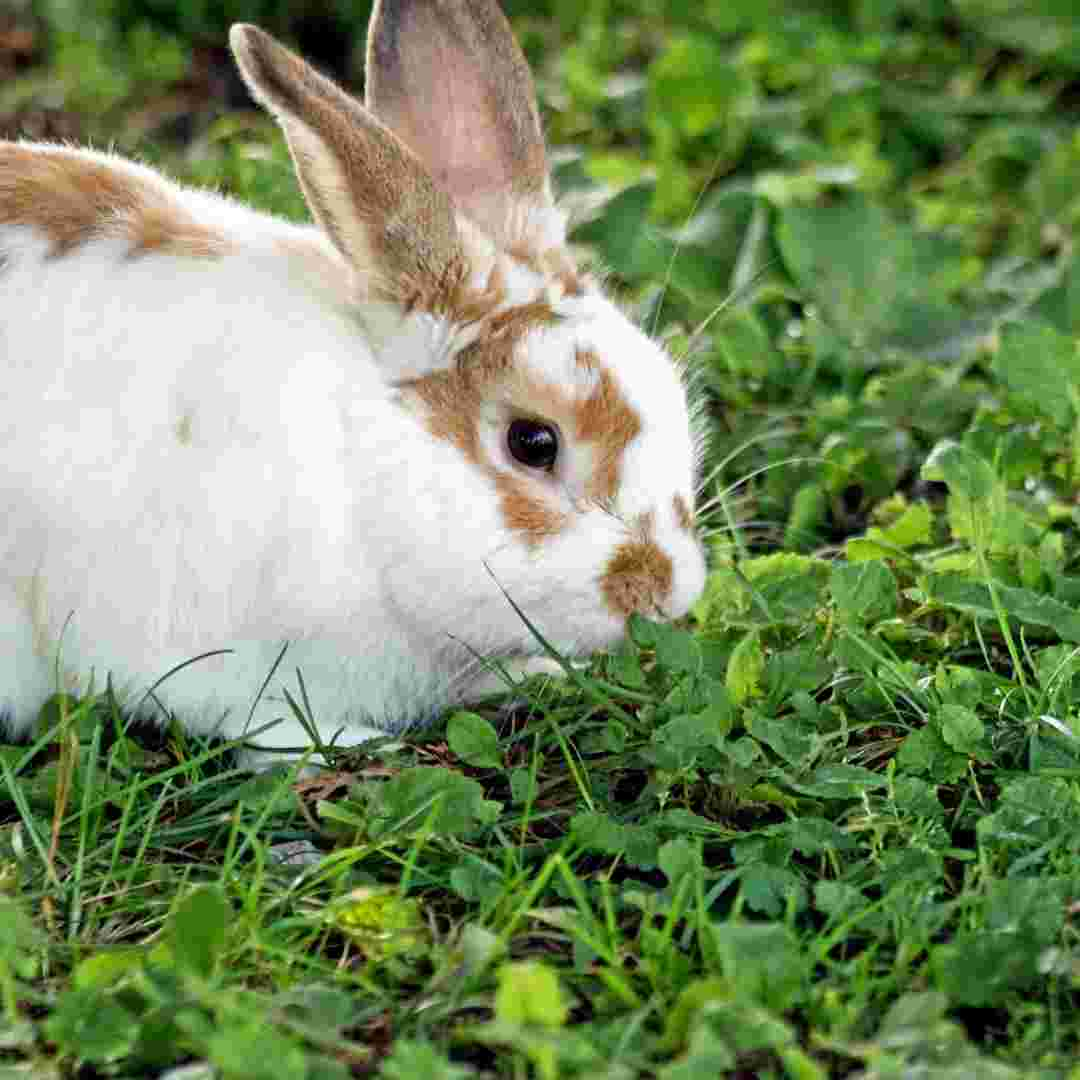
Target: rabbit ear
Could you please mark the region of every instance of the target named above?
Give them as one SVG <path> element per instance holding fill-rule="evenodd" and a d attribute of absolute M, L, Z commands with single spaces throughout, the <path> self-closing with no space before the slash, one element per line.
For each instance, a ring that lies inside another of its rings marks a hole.
<path fill-rule="evenodd" d="M 345 92 L 257 27 L 237 24 L 232 27 L 229 40 L 242 75 L 254 96 L 275 116 L 284 131 L 307 202 L 313 214 L 340 251 L 362 273 L 374 273 L 377 287 L 397 298 L 406 292 L 427 291 L 460 276 L 465 263 L 452 202 L 434 183 L 417 157 L 388 129 Z"/>
<path fill-rule="evenodd" d="M 366 105 L 416 153 L 438 185 L 450 194 L 457 206 L 504 248 L 544 248 L 561 244 L 563 237 L 551 235 L 551 220 L 538 223 L 547 238 L 533 238 L 539 227 L 530 211 L 551 209 L 553 204 L 532 77 L 526 61 L 496 0 L 376 0 L 369 29 L 366 71 Z"/>

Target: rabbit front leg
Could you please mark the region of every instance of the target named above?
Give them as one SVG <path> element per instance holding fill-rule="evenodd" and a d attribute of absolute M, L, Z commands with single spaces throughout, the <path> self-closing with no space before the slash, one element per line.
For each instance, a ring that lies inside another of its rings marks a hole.
<path fill-rule="evenodd" d="M 466 700 L 473 700 L 491 694 L 503 692 L 516 688 L 521 681 L 532 676 L 543 675 L 555 678 L 566 678 L 566 672 L 562 664 L 549 656 L 541 656 L 502 661 L 499 666 L 502 670 L 489 670 L 482 673 L 469 685 L 466 695 Z"/>

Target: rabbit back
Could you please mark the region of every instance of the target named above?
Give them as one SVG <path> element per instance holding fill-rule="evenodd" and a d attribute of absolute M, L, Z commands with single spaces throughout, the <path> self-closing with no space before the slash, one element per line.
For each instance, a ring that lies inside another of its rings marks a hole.
<path fill-rule="evenodd" d="M 59 686 L 84 689 L 89 673 L 130 690 L 218 645 L 234 650 L 229 660 L 210 658 L 177 674 L 168 700 L 209 730 L 243 706 L 244 718 L 282 643 L 292 637 L 291 665 L 302 651 L 313 669 L 324 662 L 308 642 L 339 619 L 343 581 L 353 597 L 374 594 L 374 573 L 348 535 L 363 527 L 363 509 L 352 491 L 358 460 L 376 488 L 380 455 L 390 469 L 415 433 L 394 408 L 363 336 L 337 300 L 344 269 L 318 232 L 269 219 L 206 192 L 188 192 L 133 164 L 90 152 L 22 145 L 0 148 L 0 376 L 6 389 L 0 407 L 0 485 L 6 507 L 0 526 L 0 623 L 8 640 L 0 651 L 0 702 L 17 728 L 25 728 L 44 696 Z M 78 223 L 73 207 L 41 205 L 81 189 L 88 199 Z M 330 683 L 340 688 L 343 717 L 352 679 L 345 671 Z M 374 711 L 396 715 L 416 704 L 375 703 Z M 36 165 L 17 192 L 12 173 Z M 371 624 L 386 624 L 368 604 Z"/>

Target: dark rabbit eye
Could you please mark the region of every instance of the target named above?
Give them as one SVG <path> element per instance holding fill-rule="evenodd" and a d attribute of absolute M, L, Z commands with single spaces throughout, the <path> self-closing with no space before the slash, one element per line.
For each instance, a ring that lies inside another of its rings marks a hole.
<path fill-rule="evenodd" d="M 518 462 L 532 468 L 543 469 L 551 469 L 555 462 L 558 451 L 558 437 L 553 427 L 547 424 L 527 419 L 516 419 L 509 426 L 507 436 L 507 444 L 511 454 Z"/>

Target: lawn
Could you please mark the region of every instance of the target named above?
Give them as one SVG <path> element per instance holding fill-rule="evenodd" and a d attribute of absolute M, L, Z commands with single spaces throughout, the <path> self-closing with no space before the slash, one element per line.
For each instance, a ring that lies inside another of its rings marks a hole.
<path fill-rule="evenodd" d="M 1080 18 L 1072 3 L 1024 0 L 520 1 L 506 5 L 536 73 L 559 187 L 575 214 L 574 239 L 628 308 L 676 354 L 690 356 L 713 423 L 701 509 L 711 554 L 710 582 L 688 626 L 634 621 L 627 644 L 566 683 L 540 680 L 407 738 L 361 748 L 314 778 L 285 767 L 255 776 L 236 770 L 230 747 L 186 739 L 179 726 L 129 727 L 112 695 L 48 703 L 34 745 L 0 747 L 0 1080 L 10 1077 L 450 1078 L 1021 1078 L 1080 1080 L 1080 252 Z M 107 143 L 283 215 L 304 215 L 278 131 L 245 102 L 222 45 L 230 20 L 258 21 L 358 87 L 367 5 L 236 0 L 9 0 L 0 10 L 0 132 Z"/>

